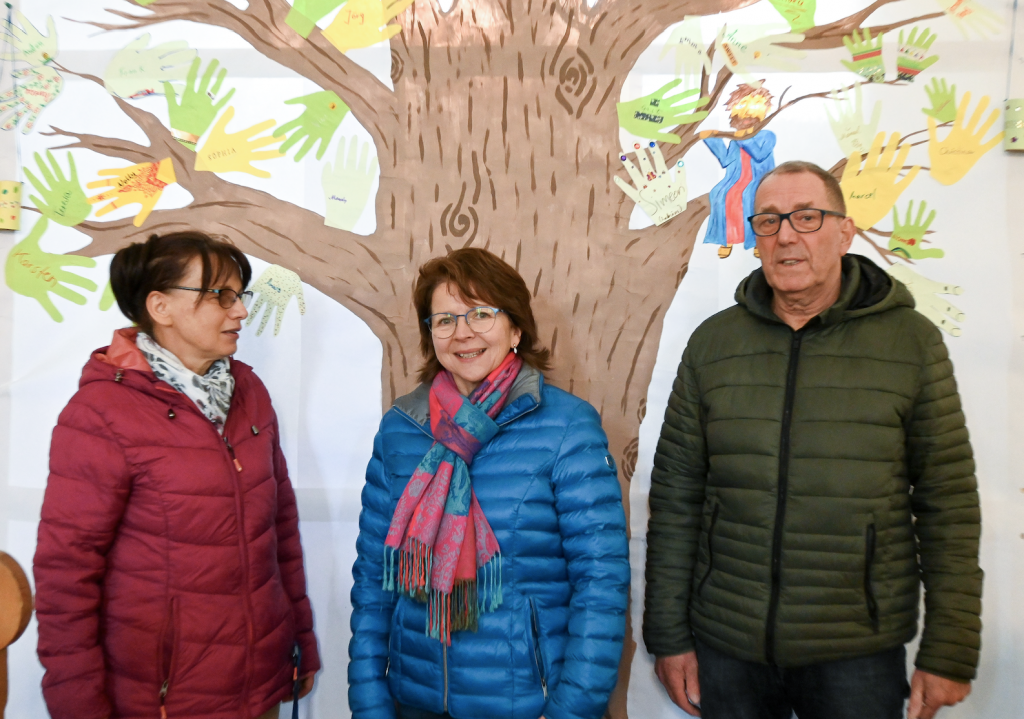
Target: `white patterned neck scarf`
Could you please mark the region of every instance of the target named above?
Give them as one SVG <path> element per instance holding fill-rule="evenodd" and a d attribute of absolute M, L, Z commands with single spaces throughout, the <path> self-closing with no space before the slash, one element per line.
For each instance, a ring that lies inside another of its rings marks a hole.
<path fill-rule="evenodd" d="M 145 357 L 157 378 L 166 382 L 191 399 L 202 413 L 212 422 L 219 433 L 223 434 L 235 384 L 234 378 L 230 372 L 228 358 L 222 358 L 212 364 L 205 375 L 200 376 L 190 370 L 172 353 L 158 344 L 148 335 L 140 331 L 137 335 L 136 344 Z"/>

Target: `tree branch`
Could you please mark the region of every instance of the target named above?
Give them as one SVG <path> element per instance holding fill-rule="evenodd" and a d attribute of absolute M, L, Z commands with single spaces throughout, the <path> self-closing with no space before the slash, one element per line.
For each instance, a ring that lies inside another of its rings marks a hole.
<path fill-rule="evenodd" d="M 805 31 L 805 39 L 798 43 L 781 44 L 781 46 L 806 50 L 835 48 L 841 46 L 843 37 L 849 36 L 856 29 L 862 28 L 863 23 L 876 11 L 882 7 L 902 0 L 877 0 L 866 8 L 827 25 L 817 26 Z M 940 11 L 888 24 L 868 27 L 872 37 L 913 23 L 941 17 L 945 14 Z"/>

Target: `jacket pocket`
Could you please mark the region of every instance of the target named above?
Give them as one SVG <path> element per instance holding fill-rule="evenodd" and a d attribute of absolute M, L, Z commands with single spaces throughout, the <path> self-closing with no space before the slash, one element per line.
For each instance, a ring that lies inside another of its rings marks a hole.
<path fill-rule="evenodd" d="M 867 525 L 865 532 L 864 590 L 866 606 L 874 633 L 879 633 L 879 612 L 872 581 L 872 573 L 875 556 L 877 539 L 876 534 L 876 526 L 873 522 Z"/>
<path fill-rule="evenodd" d="M 177 658 L 178 630 L 178 603 L 177 598 L 172 596 L 169 601 L 164 625 L 160 636 L 158 666 L 161 685 L 158 694 L 161 719 L 166 719 L 167 715 L 165 705 L 173 677 Z"/>
<path fill-rule="evenodd" d="M 544 658 L 542 646 L 540 640 L 541 635 L 536 605 L 532 597 L 529 601 L 530 613 L 530 625 L 533 642 L 534 656 L 539 679 L 544 697 L 547 699 L 548 692 Z"/>
<path fill-rule="evenodd" d="M 698 585 L 697 596 L 702 596 L 703 589 L 712 571 L 714 562 L 714 554 L 713 543 L 714 533 L 720 508 L 720 504 L 715 502 L 707 535 L 707 546 L 708 558 L 707 567 Z"/>

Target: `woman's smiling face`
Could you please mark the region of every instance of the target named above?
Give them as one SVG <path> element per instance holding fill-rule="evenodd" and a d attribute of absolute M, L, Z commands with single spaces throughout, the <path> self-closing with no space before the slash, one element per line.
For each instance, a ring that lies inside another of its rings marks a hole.
<path fill-rule="evenodd" d="M 454 334 L 448 338 L 442 339 L 432 336 L 434 350 L 440 364 L 451 373 L 461 394 L 467 396 L 493 371 L 501 364 L 513 346 L 517 345 L 521 336 L 520 330 L 514 327 L 506 313 L 501 312 L 496 315 L 494 325 L 486 332 L 478 333 L 469 328 L 464 317 L 458 317 Z M 463 315 L 472 309 L 488 303 L 462 297 L 457 286 L 449 283 L 439 285 L 433 290 L 430 314 L 449 313 L 455 315 Z"/>

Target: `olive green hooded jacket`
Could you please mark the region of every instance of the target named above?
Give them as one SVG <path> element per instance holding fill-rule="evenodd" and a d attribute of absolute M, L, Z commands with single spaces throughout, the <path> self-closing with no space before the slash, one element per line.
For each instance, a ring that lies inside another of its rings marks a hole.
<path fill-rule="evenodd" d="M 743 281 L 735 294 L 738 304 L 708 319 L 692 335 L 679 367 L 656 451 L 650 496 L 644 640 L 655 656 L 677 655 L 694 649 L 694 638 L 736 658 L 786 667 L 863 656 L 911 641 L 918 629 L 919 583 L 925 587 L 925 624 L 916 663 L 919 669 L 961 682 L 973 679 L 979 655 L 982 572 L 978 564 L 980 513 L 972 452 L 950 360 L 938 329 L 916 311 L 909 291 L 864 257 L 846 255 L 839 301 L 796 332 L 771 310 L 772 292 L 760 268 Z"/>

